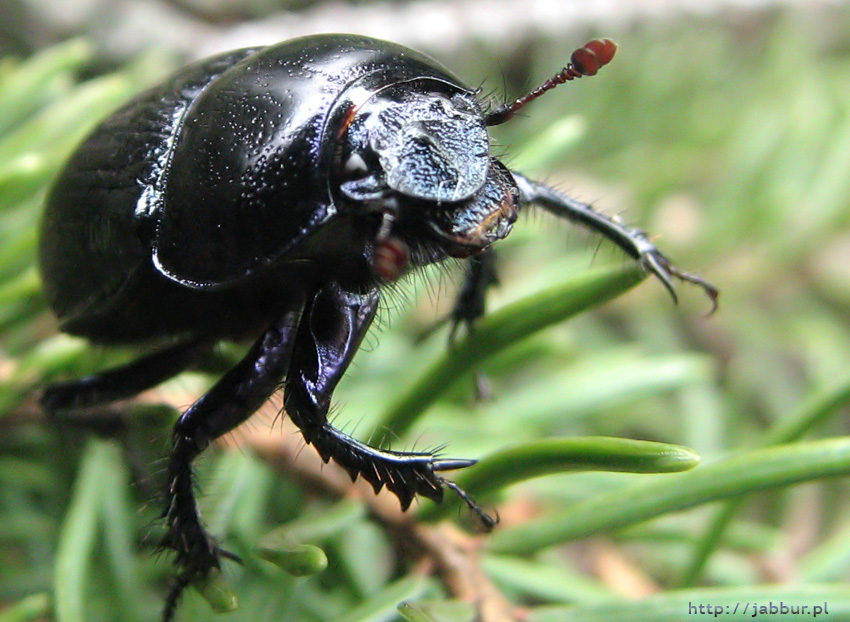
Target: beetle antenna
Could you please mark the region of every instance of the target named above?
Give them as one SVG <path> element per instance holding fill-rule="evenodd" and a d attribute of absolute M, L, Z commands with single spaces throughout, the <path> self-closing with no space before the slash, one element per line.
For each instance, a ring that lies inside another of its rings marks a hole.
<path fill-rule="evenodd" d="M 614 57 L 617 47 L 615 43 L 609 39 L 593 39 L 572 53 L 570 61 L 560 72 L 527 94 L 511 103 L 502 105 L 494 111 L 484 116 L 485 125 L 490 126 L 499 125 L 513 118 L 517 112 L 530 102 L 536 99 L 546 92 L 568 81 L 585 76 L 593 76 Z"/>

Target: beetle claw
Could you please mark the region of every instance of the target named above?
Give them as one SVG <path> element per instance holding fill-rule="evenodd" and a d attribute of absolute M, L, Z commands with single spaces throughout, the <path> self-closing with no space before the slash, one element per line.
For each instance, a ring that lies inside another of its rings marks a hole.
<path fill-rule="evenodd" d="M 697 285 L 703 289 L 711 301 L 712 305 L 707 315 L 712 315 L 717 309 L 719 305 L 719 290 L 714 284 L 694 274 L 683 271 L 670 264 L 668 259 L 656 249 L 641 254 L 641 265 L 660 280 L 671 296 L 674 302 L 678 305 L 678 296 L 673 277 Z"/>
<path fill-rule="evenodd" d="M 659 279 L 671 296 L 675 304 L 678 304 L 678 295 L 675 288 L 675 285 L 671 277 L 670 265 L 664 256 L 656 250 L 642 254 L 641 263 L 645 268 Z"/>
<path fill-rule="evenodd" d="M 469 467 L 473 465 L 478 461 L 471 459 L 438 459 L 433 461 L 431 467 L 434 472 L 453 470 Z"/>

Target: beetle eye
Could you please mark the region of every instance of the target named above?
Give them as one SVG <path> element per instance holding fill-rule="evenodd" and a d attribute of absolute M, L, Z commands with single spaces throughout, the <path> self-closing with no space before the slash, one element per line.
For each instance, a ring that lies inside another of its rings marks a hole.
<path fill-rule="evenodd" d="M 341 164 L 339 188 L 343 195 L 353 201 L 365 201 L 376 200 L 384 196 L 387 190 L 385 181 L 382 174 L 380 165 L 376 157 L 369 151 L 364 152 L 353 150 Z"/>
<path fill-rule="evenodd" d="M 346 178 L 353 179 L 362 178 L 368 174 L 369 170 L 365 161 L 361 155 L 356 152 L 351 154 L 345 162 L 343 167 L 343 171 Z"/>
<path fill-rule="evenodd" d="M 462 93 L 457 93 L 452 95 L 451 100 L 453 107 L 459 111 L 471 114 L 481 114 L 474 99 L 471 98 L 468 94 Z"/>

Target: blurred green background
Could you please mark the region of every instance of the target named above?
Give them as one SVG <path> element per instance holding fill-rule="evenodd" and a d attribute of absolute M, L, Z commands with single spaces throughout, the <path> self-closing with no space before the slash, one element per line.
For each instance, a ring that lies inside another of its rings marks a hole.
<path fill-rule="evenodd" d="M 628 1 L 573 14 L 557 8 L 551 21 L 518 3 L 492 2 L 493 26 L 469 20 L 478 3 L 353 3 L 349 5 L 172 2 L 72 3 L 56 12 L 47 1 L 7 4 L 0 18 L 0 278 L 0 622 L 43 620 L 72 622 L 156 620 L 172 572 L 167 555 L 156 554 L 159 480 L 174 416 L 213 382 L 213 374 L 188 373 L 120 409 L 120 418 L 93 422 L 48 422 L 36 407 L 37 390 L 51 379 L 77 377 L 132 358 L 132 350 L 106 351 L 59 334 L 41 296 L 35 261 L 37 225 L 46 188 L 75 143 L 110 110 L 187 59 L 228 46 L 274 41 L 310 29 L 357 30 L 417 46 L 498 101 L 519 94 L 551 75 L 588 38 L 607 35 L 619 43 L 618 56 L 598 77 L 563 86 L 494 131 L 495 149 L 508 164 L 646 229 L 677 265 L 712 280 L 722 289 L 718 313 L 706 318 L 710 304 L 697 288 L 682 284 L 677 307 L 654 279 L 643 280 L 612 245 L 539 213 L 526 214 L 500 249 L 502 279 L 490 302 L 496 318 L 482 328 L 484 343 L 459 344 L 452 363 L 445 359 L 446 328 L 419 344 L 419 337 L 448 310 L 462 271 L 456 266 L 429 271 L 390 296 L 388 308 L 337 393 L 336 424 L 360 437 L 402 448 L 431 448 L 448 442 L 448 455 L 483 459 L 457 479 L 503 519 L 493 535 L 482 536 L 457 504 L 414 503 L 415 523 L 397 514 L 393 502 L 341 483 L 333 466 L 317 469 L 313 454 L 278 416 L 279 399 L 198 461 L 201 502 L 209 528 L 247 562 L 225 566 L 224 600 L 232 589 L 241 605 L 221 620 L 602 621 L 684 620 L 696 614 L 688 605 L 720 606 L 725 620 L 752 619 L 754 602 L 766 607 L 761 618 L 780 620 L 779 601 L 788 606 L 827 606 L 830 620 L 850 620 L 847 403 L 850 393 L 850 11 L 846 3 L 786 3 L 754 9 L 706 4 L 697 15 L 672 2 L 651 13 Z M 210 603 L 191 590 L 178 613 L 179 620 L 211 620 Z M 122 19 L 153 14 L 158 37 L 122 36 Z M 491 389 L 491 400 L 473 400 L 477 371 Z M 289 573 L 259 559 L 258 548 L 273 552 Z M 222 360 L 238 357 L 239 347 L 222 347 Z"/>

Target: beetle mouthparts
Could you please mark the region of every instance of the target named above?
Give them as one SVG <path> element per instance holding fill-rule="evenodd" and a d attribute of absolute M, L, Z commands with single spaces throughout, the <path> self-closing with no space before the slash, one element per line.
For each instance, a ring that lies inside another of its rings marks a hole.
<path fill-rule="evenodd" d="M 446 250 L 451 256 L 458 257 L 470 256 L 487 247 L 497 240 L 505 238 L 511 231 L 518 214 L 518 192 L 510 177 L 503 175 L 500 166 L 492 165 L 487 183 L 473 199 L 445 213 L 442 218 L 433 218 L 430 223 L 432 228 L 444 239 L 449 241 L 449 246 Z"/>

